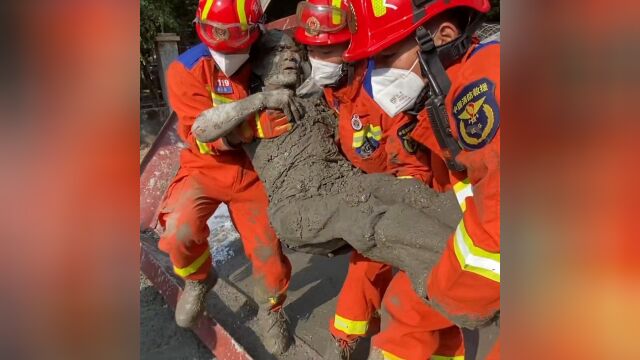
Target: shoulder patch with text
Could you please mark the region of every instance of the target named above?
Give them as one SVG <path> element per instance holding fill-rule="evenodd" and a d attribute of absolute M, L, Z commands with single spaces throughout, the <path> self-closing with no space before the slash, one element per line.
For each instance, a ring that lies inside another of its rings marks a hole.
<path fill-rule="evenodd" d="M 415 140 L 410 137 L 411 132 L 413 131 L 417 124 L 417 119 L 413 119 L 402 126 L 398 129 L 397 134 L 402 142 L 404 148 L 408 153 L 413 154 L 417 153 L 418 146 Z"/>
<path fill-rule="evenodd" d="M 499 128 L 500 122 L 500 111 L 495 96 L 495 84 L 487 78 L 483 78 L 470 83 L 462 89 L 458 95 L 454 98 L 452 111 L 456 124 L 460 143 L 466 150 L 477 150 L 483 147 L 491 141 L 495 136 Z"/>

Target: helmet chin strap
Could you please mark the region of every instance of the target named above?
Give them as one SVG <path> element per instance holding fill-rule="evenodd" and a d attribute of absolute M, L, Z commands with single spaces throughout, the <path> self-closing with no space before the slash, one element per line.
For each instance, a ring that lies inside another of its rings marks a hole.
<path fill-rule="evenodd" d="M 442 64 L 445 69 L 451 66 L 466 54 L 472 42 L 473 35 L 485 19 L 485 16 L 481 14 L 477 14 L 467 25 L 464 32 L 454 40 L 446 44 L 436 47 L 438 55 Z"/>
<path fill-rule="evenodd" d="M 427 79 L 427 83 L 421 92 L 412 113 L 418 113 L 424 108 L 427 113 L 434 134 L 443 153 L 445 162 L 448 168 L 455 171 L 464 171 L 466 167 L 455 160 L 456 156 L 461 152 L 461 147 L 457 141 L 453 136 L 449 121 L 449 117 L 445 105 L 445 98 L 450 90 L 451 84 L 450 80 L 440 59 L 432 37 L 424 27 L 421 26 L 416 29 L 416 39 L 419 45 L 419 58 L 423 74 Z"/>

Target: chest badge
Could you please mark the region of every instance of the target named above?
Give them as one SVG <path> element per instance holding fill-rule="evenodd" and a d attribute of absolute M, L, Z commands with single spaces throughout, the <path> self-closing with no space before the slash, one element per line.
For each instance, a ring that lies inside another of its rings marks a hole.
<path fill-rule="evenodd" d="M 351 125 L 353 130 L 358 131 L 362 130 L 363 124 L 362 126 L 362 122 L 358 114 L 353 114 L 351 121 Z"/>
<path fill-rule="evenodd" d="M 353 138 L 352 147 L 358 155 L 362 158 L 367 158 L 371 156 L 376 149 L 380 148 L 380 144 L 382 137 L 382 131 L 380 126 L 372 125 L 363 126 L 361 122 L 360 124 L 361 130 L 354 131 Z"/>
<path fill-rule="evenodd" d="M 216 82 L 215 88 L 215 92 L 219 94 L 232 94 L 234 91 L 229 79 L 217 79 Z"/>

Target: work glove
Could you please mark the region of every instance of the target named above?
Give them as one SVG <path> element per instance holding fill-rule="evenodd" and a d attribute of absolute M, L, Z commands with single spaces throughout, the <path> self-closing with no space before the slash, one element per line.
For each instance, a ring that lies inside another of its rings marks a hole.
<path fill-rule="evenodd" d="M 253 116 L 251 118 L 244 122 L 231 132 L 229 137 L 233 143 L 249 143 L 257 138 L 262 139 L 267 139 L 274 138 L 283 134 L 290 130 L 292 125 L 286 115 L 282 112 L 274 110 L 266 110 L 260 113 L 259 117 Z"/>
<path fill-rule="evenodd" d="M 281 110 L 290 121 L 294 122 L 302 119 L 303 113 L 301 107 L 297 102 L 295 98 L 295 94 L 292 90 L 286 89 L 280 89 L 276 90 L 269 90 L 261 92 L 262 107 L 268 109 Z"/>
<path fill-rule="evenodd" d="M 255 121 L 256 137 L 264 139 L 274 138 L 288 132 L 292 128 L 292 124 L 287 116 L 283 112 L 274 110 L 266 110 L 260 114 L 259 118 Z"/>

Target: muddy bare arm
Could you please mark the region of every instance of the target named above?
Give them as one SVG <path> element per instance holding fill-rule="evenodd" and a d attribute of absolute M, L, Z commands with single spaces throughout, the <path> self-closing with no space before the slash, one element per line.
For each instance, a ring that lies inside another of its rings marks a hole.
<path fill-rule="evenodd" d="M 195 122 L 192 130 L 198 140 L 202 142 L 212 142 L 226 135 L 251 115 L 264 109 L 277 109 L 282 110 L 289 119 L 299 119 L 302 115 L 294 98 L 294 94 L 291 90 L 285 89 L 280 89 L 261 92 L 251 95 L 244 99 L 226 104 L 222 104 L 202 112 L 198 117 Z"/>
<path fill-rule="evenodd" d="M 264 93 L 259 93 L 250 96 L 242 100 L 226 104 L 222 104 L 202 112 L 196 119 L 192 128 L 192 131 L 197 139 L 202 142 L 212 142 L 226 135 L 243 121 L 250 115 L 264 108 Z"/>

